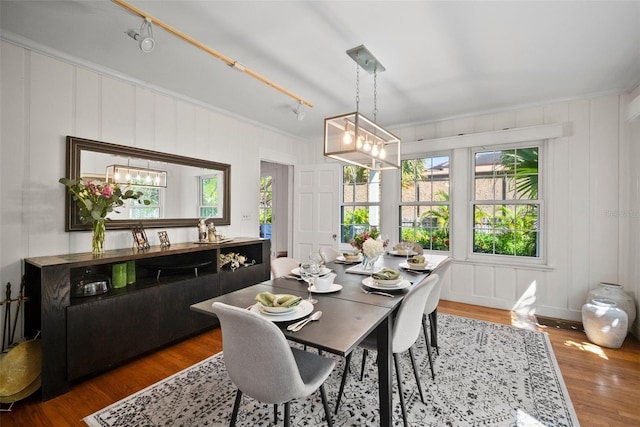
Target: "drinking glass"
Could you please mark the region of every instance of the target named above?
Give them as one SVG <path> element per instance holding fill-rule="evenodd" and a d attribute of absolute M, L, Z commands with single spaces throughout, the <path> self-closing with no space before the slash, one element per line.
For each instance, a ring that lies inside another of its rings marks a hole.
<path fill-rule="evenodd" d="M 410 249 L 411 251 L 413 247 L 413 242 L 407 240 L 403 240 L 401 243 L 401 248 L 406 251 L 405 252 L 406 257 L 406 261 L 408 264 L 409 253 Z"/>
<path fill-rule="evenodd" d="M 304 281 L 307 282 L 308 288 L 308 297 L 307 301 L 312 304 L 318 303 L 316 299 L 312 298 L 311 287 L 314 283 L 320 272 L 320 266 L 316 263 L 308 262 L 310 263 L 305 263 L 300 266 L 300 274 Z"/>
<path fill-rule="evenodd" d="M 316 264 L 321 267 L 325 264 L 325 259 L 319 250 L 316 251 L 314 251 L 309 254 L 309 259 L 310 263 Z"/>

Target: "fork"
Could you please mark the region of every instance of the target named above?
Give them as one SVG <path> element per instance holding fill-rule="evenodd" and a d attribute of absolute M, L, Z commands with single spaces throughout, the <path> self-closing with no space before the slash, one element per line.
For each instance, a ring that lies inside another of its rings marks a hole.
<path fill-rule="evenodd" d="M 361 288 L 362 292 L 366 294 L 373 294 L 380 295 L 393 298 L 395 295 L 383 292 L 377 291 L 369 291 L 363 288 Z"/>

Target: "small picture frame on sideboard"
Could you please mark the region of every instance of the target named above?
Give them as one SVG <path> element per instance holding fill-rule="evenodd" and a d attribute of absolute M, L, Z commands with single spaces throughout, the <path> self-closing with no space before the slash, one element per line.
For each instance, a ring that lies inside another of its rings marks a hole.
<path fill-rule="evenodd" d="M 136 247 L 140 250 L 149 249 L 150 247 L 145 231 L 141 223 L 132 228 L 132 233 L 134 241 L 134 247 Z"/>
<path fill-rule="evenodd" d="M 170 242 L 168 235 L 166 231 L 159 231 L 158 233 L 160 244 L 160 245 L 162 248 L 166 248 L 170 246 L 171 245 Z"/>

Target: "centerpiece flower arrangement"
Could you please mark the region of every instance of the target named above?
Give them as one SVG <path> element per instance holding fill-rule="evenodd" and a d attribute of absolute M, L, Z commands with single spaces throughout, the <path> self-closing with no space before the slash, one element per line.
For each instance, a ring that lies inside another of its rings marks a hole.
<path fill-rule="evenodd" d="M 356 249 L 363 254 L 363 265 L 364 269 L 371 268 L 377 257 L 383 254 L 385 249 L 388 244 L 388 240 L 382 240 L 378 228 L 374 227 L 371 230 L 360 233 L 354 236 L 350 243 Z"/>
<path fill-rule="evenodd" d="M 138 200 L 143 196 L 143 192 L 136 192 L 130 189 L 124 191 L 116 184 L 96 180 L 84 183 L 81 179 L 71 180 L 67 178 L 60 178 L 59 182 L 67 187 L 68 191 L 76 202 L 81 222 L 84 224 L 92 224 L 93 235 L 92 242 L 92 254 L 101 254 L 104 250 L 105 226 L 105 222 L 107 215 L 111 212 L 119 212 L 114 210 L 124 205 L 126 199 Z M 150 204 L 149 200 L 142 201 L 146 205 Z"/>
<path fill-rule="evenodd" d="M 249 266 L 255 264 L 255 259 L 248 263 L 246 257 L 237 253 L 230 252 L 226 254 L 221 253 L 219 256 L 219 265 L 221 269 L 224 265 L 229 265 L 229 267 L 233 272 L 241 266 Z"/>

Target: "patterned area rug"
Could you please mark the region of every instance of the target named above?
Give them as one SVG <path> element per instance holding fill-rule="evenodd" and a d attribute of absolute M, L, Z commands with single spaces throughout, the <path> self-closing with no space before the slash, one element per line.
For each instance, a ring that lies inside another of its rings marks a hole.
<path fill-rule="evenodd" d="M 556 362 L 548 337 L 544 333 L 450 315 L 438 314 L 440 354 L 434 360 L 436 379 L 432 380 L 423 336 L 414 347 L 427 404 L 420 401 L 408 354 L 400 355 L 409 425 L 414 426 L 580 426 Z M 89 426 L 219 426 L 228 425 L 236 390 L 226 374 L 222 352 L 203 361 L 83 419 Z M 352 366 L 338 414 L 333 416 L 334 426 L 366 426 L 379 424 L 377 380 L 377 370 L 374 363 L 375 353 L 370 354 L 364 380 L 359 380 L 361 353 L 358 349 L 352 359 Z M 319 393 L 291 403 L 292 426 L 307 426 L 326 425 Z M 273 407 L 243 396 L 237 426 L 268 426 L 273 424 Z M 335 356 L 338 366 L 325 384 L 330 406 L 333 412 L 345 359 Z M 394 425 L 403 425 L 394 376 Z"/>

